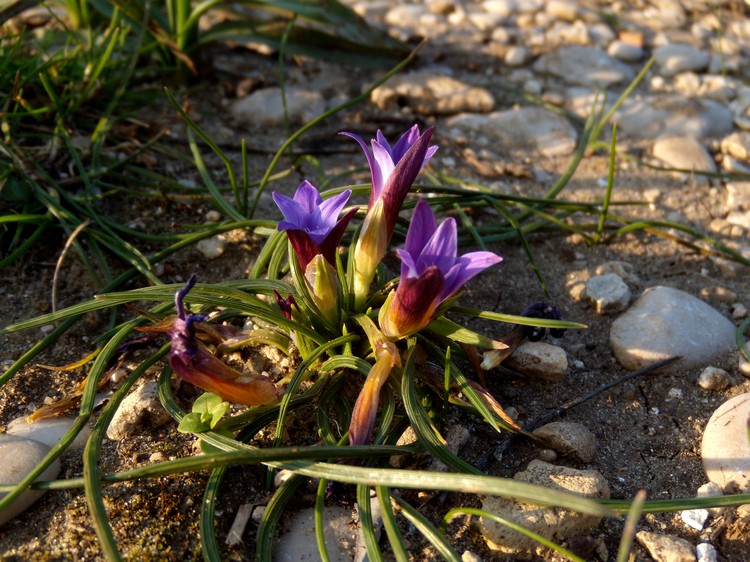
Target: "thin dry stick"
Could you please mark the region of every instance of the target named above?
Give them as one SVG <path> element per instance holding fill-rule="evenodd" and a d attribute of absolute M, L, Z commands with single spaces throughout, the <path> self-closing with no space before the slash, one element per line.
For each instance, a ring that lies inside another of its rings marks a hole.
<path fill-rule="evenodd" d="M 62 266 L 62 264 L 67 254 L 78 235 L 90 224 L 90 220 L 88 219 L 76 227 L 68 239 L 57 261 L 53 278 L 52 292 L 51 299 L 52 313 L 56 312 L 57 306 L 57 297 L 59 276 Z"/>
<path fill-rule="evenodd" d="M 609 389 L 639 376 L 651 373 L 672 364 L 682 358 L 679 356 L 674 356 L 647 366 L 641 369 L 631 372 L 584 395 L 566 403 L 538 419 L 522 427 L 525 431 L 530 432 L 540 426 L 565 413 L 576 406 L 591 399 Z M 486 464 L 492 454 L 498 459 L 507 451 L 513 440 L 519 434 L 514 434 L 508 439 L 502 442 L 494 451 L 490 451 L 482 458 L 478 464 L 479 469 Z"/>

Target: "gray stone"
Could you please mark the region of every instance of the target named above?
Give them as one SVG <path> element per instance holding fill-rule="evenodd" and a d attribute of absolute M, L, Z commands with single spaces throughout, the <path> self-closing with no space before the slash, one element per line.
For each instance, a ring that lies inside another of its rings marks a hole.
<path fill-rule="evenodd" d="M 517 371 L 522 374 L 532 377 L 554 382 L 560 381 L 567 374 L 568 364 L 567 355 L 562 348 L 548 343 L 539 341 L 540 342 L 523 342 L 504 362 L 504 366 Z"/>
<path fill-rule="evenodd" d="M 423 71 L 395 77 L 387 83 L 373 91 L 371 95 L 372 104 L 381 109 L 398 110 L 403 103 L 416 113 L 428 115 L 450 115 L 463 112 L 489 112 L 494 108 L 495 100 L 488 90 L 465 83 L 444 74 L 427 71 Z"/>
<path fill-rule="evenodd" d="M 613 322 L 610 334 L 610 344 L 619 362 L 628 369 L 635 370 L 654 362 L 674 356 L 682 356 L 681 360 L 669 367 L 668 371 L 703 366 L 719 358 L 734 347 L 735 325 L 706 303 L 687 293 L 670 287 L 658 286 L 648 290 L 621 316 Z"/>
<path fill-rule="evenodd" d="M 63 417 L 48 418 L 29 423 L 25 417 L 11 421 L 8 425 L 7 430 L 8 435 L 13 435 L 40 442 L 51 448 L 56 445 L 60 440 L 71 428 L 75 420 L 73 418 Z M 91 433 L 91 427 L 87 424 L 76 437 L 69 448 L 69 450 L 80 450 L 84 448 Z"/>
<path fill-rule="evenodd" d="M 448 450 L 457 455 L 460 451 L 468 442 L 471 436 L 471 434 L 465 426 L 461 425 L 452 425 L 448 430 L 445 436 L 446 446 Z M 433 459 L 428 468 L 428 470 L 438 472 L 444 472 L 448 470 L 448 467 L 442 462 L 437 459 Z"/>
<path fill-rule="evenodd" d="M 634 76 L 633 70 L 622 62 L 609 56 L 606 52 L 597 47 L 578 45 L 566 46 L 543 55 L 533 64 L 535 71 L 549 74 L 572 84 L 590 86 L 606 87 L 632 80 Z"/>
<path fill-rule="evenodd" d="M 320 560 L 315 533 L 314 508 L 309 508 L 296 513 L 292 518 L 287 529 L 275 544 L 273 551 L 273 560 L 279 562 L 291 562 Z M 357 518 L 352 510 L 337 506 L 325 506 L 323 514 L 325 541 L 331 562 L 352 562 L 354 557 L 357 538 L 357 526 L 353 525 Z"/>
<path fill-rule="evenodd" d="M 511 152 L 528 156 L 528 150 L 535 150 L 546 156 L 562 156 L 570 154 L 575 150 L 577 135 L 573 126 L 563 117 L 541 107 L 533 106 L 481 115 L 468 113 L 449 118 L 445 123 L 449 128 L 456 129 L 461 133 L 479 135 L 485 138 L 488 144 Z"/>
<path fill-rule="evenodd" d="M 725 402 L 713 413 L 707 424 L 703 435 L 701 453 L 704 470 L 709 481 L 717 483 L 726 492 L 740 491 L 745 492 L 750 491 L 750 439 L 748 435 L 748 419 L 750 419 L 750 393 L 743 393 Z"/>
<path fill-rule="evenodd" d="M 643 531 L 639 531 L 635 536 L 638 541 L 649 553 L 655 562 L 696 562 L 695 549 L 691 543 L 683 539 L 674 536 Z"/>
<path fill-rule="evenodd" d="M 722 390 L 726 388 L 730 385 L 730 381 L 728 373 L 724 370 L 713 366 L 708 366 L 700 373 L 697 383 L 698 385 L 705 390 Z"/>
<path fill-rule="evenodd" d="M 621 277 L 613 272 L 606 274 L 592 276 L 586 283 L 584 293 L 584 297 L 594 304 L 596 312 L 601 315 L 617 313 L 626 309 L 630 302 L 632 296 L 630 290 L 627 285 Z"/>
<path fill-rule="evenodd" d="M 51 449 L 42 443 L 14 435 L 0 434 L 0 482 L 14 484 L 24 479 L 42 460 Z M 25 510 L 44 494 L 44 490 L 26 490 L 11 505 L 0 513 L 0 527 Z M 38 480 L 42 481 L 55 479 L 60 471 L 60 463 L 57 459 L 39 476 Z M 6 493 L 0 493 L 0 499 L 6 496 Z"/>
<path fill-rule="evenodd" d="M 619 132 L 638 138 L 655 138 L 668 135 L 677 136 L 687 136 L 695 138 L 722 136 L 730 132 L 733 127 L 731 110 L 710 99 L 687 98 L 678 94 L 665 94 L 663 95 L 644 97 L 640 99 L 628 98 L 616 113 L 614 119 L 617 123 Z"/>
<path fill-rule="evenodd" d="M 581 424 L 573 422 L 552 422 L 534 430 L 533 434 L 544 440 L 547 446 L 562 454 L 584 463 L 590 463 L 595 460 L 597 451 L 596 438 L 588 428 Z"/>
<path fill-rule="evenodd" d="M 656 48 L 653 53 L 661 74 L 665 76 L 673 76 L 681 72 L 690 71 L 700 71 L 704 69 L 708 66 L 710 59 L 709 54 L 689 44 L 668 44 Z"/>
<path fill-rule="evenodd" d="M 644 55 L 643 48 L 637 45 L 620 40 L 614 40 L 608 47 L 607 52 L 609 55 L 617 59 L 627 62 L 635 62 L 640 61 Z"/>
<path fill-rule="evenodd" d="M 124 398 L 116 412 L 107 430 L 107 436 L 113 440 L 121 440 L 129 437 L 139 431 L 158 427 L 171 421 L 171 416 L 161 404 L 158 395 L 158 383 L 150 381 L 142 384 Z"/>
<path fill-rule="evenodd" d="M 525 46 L 511 46 L 505 54 L 504 61 L 507 65 L 515 67 L 527 65 L 531 58 L 531 52 Z"/>
<path fill-rule="evenodd" d="M 668 167 L 694 171 L 716 172 L 716 164 L 713 158 L 702 144 L 693 138 L 687 137 L 668 136 L 659 138 L 655 143 L 653 149 L 654 156 L 665 163 Z"/>
<path fill-rule="evenodd" d="M 615 40 L 615 34 L 611 27 L 604 23 L 595 23 L 587 27 L 588 34 L 592 42 L 597 46 L 605 48 Z M 612 56 L 611 53 L 607 52 Z"/>
<path fill-rule="evenodd" d="M 236 101 L 229 106 L 230 112 L 238 124 L 255 127 L 279 127 L 284 125 L 284 110 L 281 89 L 277 87 L 259 89 L 246 97 Z M 325 111 L 325 103 L 321 94 L 317 91 L 295 87 L 289 87 L 285 89 L 287 109 L 290 122 L 297 124 L 308 122 Z"/>
<path fill-rule="evenodd" d="M 585 534 L 591 531 L 599 524 L 601 517 L 562 509 L 531 505 L 504 498 L 487 497 L 482 500 L 482 509 L 519 524 L 551 540 L 562 542 L 571 537 Z M 565 491 L 592 498 L 609 498 L 609 489 L 605 478 L 596 470 L 580 470 L 552 465 L 539 460 L 532 460 L 525 471 L 515 474 L 513 479 L 554 489 Z M 543 556 L 550 553 L 536 541 L 497 522 L 482 518 L 479 523 L 479 527 L 489 547 L 515 559 L 527 559 L 536 555 Z"/>

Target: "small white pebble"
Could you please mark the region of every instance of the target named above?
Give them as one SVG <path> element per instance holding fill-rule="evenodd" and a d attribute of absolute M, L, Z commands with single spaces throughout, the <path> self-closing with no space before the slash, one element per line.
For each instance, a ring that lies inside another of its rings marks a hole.
<path fill-rule="evenodd" d="M 736 303 L 732 305 L 732 318 L 736 320 L 742 319 L 747 315 L 748 311 L 746 307 L 741 303 Z"/>
<path fill-rule="evenodd" d="M 47 334 L 54 330 L 55 327 L 54 324 L 48 324 L 43 326 L 42 327 L 41 325 L 40 330 L 43 334 Z"/>
<path fill-rule="evenodd" d="M 674 387 L 669 389 L 668 395 L 668 399 L 672 400 L 673 399 L 681 400 L 684 396 L 684 392 L 683 389 Z"/>
<path fill-rule="evenodd" d="M 226 246 L 226 238 L 222 235 L 218 235 L 213 237 L 199 241 L 196 245 L 196 247 L 207 259 L 214 259 L 219 257 L 224 253 Z"/>
<path fill-rule="evenodd" d="M 681 518 L 686 525 L 698 531 L 702 531 L 709 517 L 709 513 L 707 509 L 694 509 L 681 512 Z"/>
<path fill-rule="evenodd" d="M 216 210 L 209 210 L 205 215 L 205 220 L 209 222 L 217 222 L 221 220 L 222 216 L 220 212 Z"/>
<path fill-rule="evenodd" d="M 711 544 L 707 543 L 699 543 L 696 547 L 697 562 L 717 562 L 718 558 L 716 549 Z"/>

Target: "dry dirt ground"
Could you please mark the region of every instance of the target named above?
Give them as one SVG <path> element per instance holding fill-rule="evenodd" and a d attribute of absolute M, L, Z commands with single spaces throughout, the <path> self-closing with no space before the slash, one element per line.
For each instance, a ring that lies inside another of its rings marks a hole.
<path fill-rule="evenodd" d="M 669 285 L 698 296 L 728 316 L 731 302 L 750 302 L 745 268 L 732 277 L 719 270 L 711 259 L 675 242 L 642 233 L 625 235 L 611 244 L 589 247 L 564 233 L 531 236 L 532 249 L 553 299 L 565 318 L 586 323 L 590 329 L 568 333 L 559 342 L 571 358 L 571 368 L 564 380 L 556 384 L 509 375 L 488 374 L 488 386 L 503 405 L 516 407 L 522 424 L 540 417 L 552 408 L 625 374 L 609 349 L 608 334 L 612 318 L 598 316 L 589 305 L 573 301 L 565 282 L 569 275 L 615 259 L 631 264 L 641 281 L 634 292 L 656 285 Z M 738 373 L 736 355 L 725 361 L 734 383 L 727 391 L 707 392 L 696 385 L 697 371 L 645 377 L 622 384 L 570 411 L 563 419 L 587 425 L 598 438 L 598 457 L 589 466 L 606 476 L 613 498 L 631 498 L 642 488 L 650 498 L 692 497 L 705 480 L 699 456 L 703 426 L 717 406 L 731 396 L 750 390 L 750 382 Z M 105 491 L 105 503 L 124 557 L 134 560 L 187 560 L 200 558 L 198 516 L 207 474 L 187 474 L 110 486 Z M 96 560 L 102 557 L 81 490 L 48 492 L 37 504 L 0 530 L 0 558 L 8 560 Z M 0 390 L 0 427 L 52 399 L 63 397 L 85 375 L 83 370 L 62 374 L 41 369 L 36 363 L 64 365 L 91 352 L 91 340 L 105 328 L 106 317 L 93 315 L 77 325 Z M 666 195 L 654 206 L 623 209 L 657 219 L 676 209 L 693 224 L 705 229 L 712 217 L 721 214 L 724 197 L 720 184 L 697 184 L 620 161 L 617 168 L 615 199 L 644 200 L 644 191 L 658 186 Z M 0 317 L 5 325 L 49 311 L 53 271 L 66 239 L 53 231 L 20 261 L 0 273 Z M 472 282 L 461 303 L 490 310 L 518 314 L 526 304 L 544 297 L 520 244 L 514 241 L 492 247 L 506 259 L 502 266 Z M 357 130 L 370 134 L 380 127 L 391 137 L 412 123 L 409 117 L 382 114 L 365 104 L 316 129 L 301 148 L 313 151 L 329 175 L 360 164 L 360 154 L 334 137 L 337 130 Z M 246 277 L 259 247 L 251 232 L 236 232 L 223 256 L 211 261 L 191 247 L 163 263 L 162 280 L 175 283 L 196 271 L 204 283 Z M 155 429 L 146 427 L 133 438 L 119 442 L 106 440 L 99 467 L 108 472 L 143 466 L 155 460 L 192 455 L 191 438 L 177 432 L 174 423 Z M 217 533 L 227 560 L 252 559 L 255 526 L 251 522 L 241 545 L 230 548 L 222 545 L 238 507 L 245 503 L 265 504 L 269 498 L 261 468 L 233 468 L 223 487 L 217 514 Z M 204 220 L 210 204 L 164 197 L 149 201 L 105 200 L 101 212 L 126 223 L 134 220 L 160 231 Z M 676 513 L 644 517 L 641 528 L 683 536 L 695 544 L 709 536 L 725 560 L 747 560 L 748 535 L 729 518 L 717 520 L 702 534 L 687 528 Z M 527 161 L 511 161 L 517 174 L 480 179 L 501 182 L 511 191 L 529 196 L 543 193 L 566 166 L 568 158 L 542 160 L 532 154 Z M 564 198 L 592 201 L 603 196 L 598 180 L 607 176 L 607 157 L 593 153 L 586 158 L 564 192 Z M 67 306 L 91 298 L 98 290 L 73 253 L 62 264 L 58 307 Z M 231 127 L 222 109 L 224 92 L 199 85 L 190 99 L 195 114 L 208 128 Z M 497 434 L 473 418 L 457 413 L 450 423 L 467 425 L 472 437 L 460 454 L 469 462 L 477 462 L 500 442 Z M 492 475 L 512 476 L 540 453 L 533 445 L 519 441 L 500 460 L 490 457 L 485 469 Z M 419 498 L 408 495 L 430 517 L 440 516 L 457 504 L 479 506 L 477 498 L 451 495 Z M 591 553 L 602 540 L 614 557 L 622 528 L 622 520 L 606 521 L 577 548 Z M 454 524 L 450 529 L 459 551 L 470 550 L 487 560 L 493 558 L 472 525 Z M 41 337 L 40 331 L 5 336 L 0 343 L 0 358 L 5 362 L 17 358 Z M 289 431 L 289 444 L 315 440 L 305 430 L 315 411 L 308 409 L 294 414 Z M 441 154 L 463 162 L 463 152 L 438 125 L 435 141 L 441 145 Z M 82 468 L 79 452 L 64 453 L 61 477 L 79 476 Z M 292 191 L 303 177 L 316 177 L 312 167 L 305 165 L 274 188 Z M 410 534 L 411 550 L 417 561 L 437 556 L 416 534 Z M 253 146 L 277 147 L 285 132 L 278 130 L 253 139 Z M 253 177 L 259 177 L 271 158 L 269 152 L 252 154 Z M 475 322 L 469 325 L 498 338 L 509 328 L 503 325 Z M 171 170 L 181 177 L 199 179 L 189 163 L 176 162 Z M 204 82 L 236 85 L 236 77 L 217 73 Z M 466 163 L 455 175 L 471 179 L 481 177 L 476 169 Z M 542 183 L 533 179 L 532 168 L 546 171 L 552 179 Z M 274 63 L 257 56 L 256 67 L 273 72 Z M 312 495 L 301 495 L 295 506 L 310 506 Z M 176 134 L 172 145 L 188 154 L 188 148 Z M 217 178 L 223 177 L 220 164 L 210 161 Z M 352 503 L 354 494 L 343 492 L 339 501 Z M 316 72 L 320 63 L 305 63 L 306 72 Z M 649 559 L 639 546 L 635 546 L 636 559 Z M 191 390 L 183 388 L 178 395 L 189 401 Z M 266 203 L 260 215 L 276 216 Z M 728 289 L 737 295 L 728 301 L 723 296 Z M 170 113 L 146 117 L 157 121 Z M 480 214 L 475 220 L 492 220 Z"/>

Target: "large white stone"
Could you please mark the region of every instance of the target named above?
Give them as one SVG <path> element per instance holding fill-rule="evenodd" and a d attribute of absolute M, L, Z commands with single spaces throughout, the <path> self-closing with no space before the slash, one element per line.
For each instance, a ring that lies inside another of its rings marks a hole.
<path fill-rule="evenodd" d="M 711 415 L 704 432 L 701 453 L 704 469 L 709 480 L 718 484 L 727 492 L 739 491 L 746 492 L 750 491 L 750 393 L 744 393 L 725 402 Z"/>
<path fill-rule="evenodd" d="M 610 334 L 610 344 L 619 362 L 628 369 L 636 370 L 654 362 L 681 355 L 682 360 L 671 366 L 670 370 L 705 366 L 720 358 L 734 346 L 735 326 L 721 314 L 703 301 L 683 291 L 668 287 L 658 286 L 647 290 L 627 311 L 613 322 Z"/>
<path fill-rule="evenodd" d="M 278 127 L 284 125 L 284 108 L 281 89 L 277 87 L 259 89 L 246 97 L 235 101 L 230 107 L 230 111 L 234 119 L 241 125 L 260 127 Z M 292 87 L 285 88 L 287 114 L 291 122 L 296 124 L 308 122 L 325 111 L 325 103 L 321 94 L 316 91 Z"/>
<path fill-rule="evenodd" d="M 633 70 L 622 62 L 610 56 L 600 48 L 580 45 L 574 45 L 561 48 L 543 55 L 533 64 L 535 71 L 553 75 L 571 84 L 590 86 L 606 87 L 632 80 L 634 76 Z"/>
<path fill-rule="evenodd" d="M 669 136 L 658 138 L 654 144 L 653 151 L 654 156 L 666 164 L 667 167 L 675 168 L 692 171 L 716 172 L 716 164 L 713 158 L 703 144 L 691 137 Z"/>
<path fill-rule="evenodd" d="M 667 76 L 673 76 L 681 72 L 690 71 L 699 71 L 704 69 L 708 66 L 710 59 L 709 54 L 689 44 L 666 44 L 655 49 L 653 53 L 661 74 Z"/>
<path fill-rule="evenodd" d="M 51 448 L 56 445 L 71 428 L 75 420 L 68 417 L 59 417 L 43 419 L 32 423 L 27 422 L 27 418 L 23 417 L 12 421 L 8 424 L 7 433 L 13 435 L 40 442 Z M 84 449 L 87 440 L 91 433 L 91 427 L 87 424 L 72 442 L 70 449 Z"/>
<path fill-rule="evenodd" d="M 719 103 L 706 98 L 690 98 L 677 94 L 658 94 L 660 95 L 628 98 L 616 113 L 614 119 L 618 126 L 618 131 L 637 138 L 653 138 L 669 135 L 699 138 L 725 135 L 733 130 L 733 118 L 731 110 Z"/>
<path fill-rule="evenodd" d="M 572 125 L 563 117 L 540 107 L 533 106 L 522 108 L 495 112 L 485 115 L 466 113 L 449 118 L 446 122 L 447 127 L 451 129 L 455 128 L 461 133 L 481 135 L 488 144 L 508 151 L 528 154 L 527 150 L 535 150 L 546 156 L 562 156 L 570 154 L 575 150 L 577 135 Z"/>
<path fill-rule="evenodd" d="M 0 482 L 7 483 L 17 483 L 24 479 L 48 453 L 50 448 L 39 442 L 8 434 L 0 434 Z M 8 521 L 26 509 L 44 494 L 44 490 L 28 490 L 23 493 L 6 509 L 0 512 L 0 527 Z M 60 463 L 57 459 L 38 477 L 41 481 L 55 479 L 60 471 Z M 0 499 L 8 494 L 0 493 Z"/>

